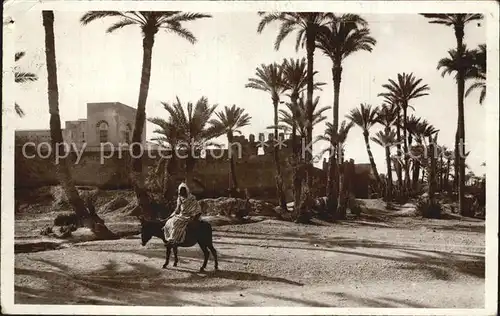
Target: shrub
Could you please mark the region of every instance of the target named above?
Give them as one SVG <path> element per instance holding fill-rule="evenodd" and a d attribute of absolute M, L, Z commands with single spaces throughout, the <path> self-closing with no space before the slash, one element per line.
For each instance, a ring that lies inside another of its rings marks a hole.
<path fill-rule="evenodd" d="M 442 211 L 442 207 L 440 203 L 437 201 L 431 202 L 430 198 L 424 197 L 423 198 L 419 198 L 416 204 L 416 212 L 421 216 L 427 218 L 441 218 Z"/>
<path fill-rule="evenodd" d="M 52 226 L 47 226 L 43 228 L 40 232 L 41 235 L 45 235 L 47 236 L 53 233 Z"/>
<path fill-rule="evenodd" d="M 73 225 L 78 226 L 78 218 L 76 214 L 74 213 L 61 213 L 63 214 L 58 214 L 54 220 L 54 225 L 57 226 L 66 226 Z"/>
<path fill-rule="evenodd" d="M 360 216 L 361 215 L 362 207 L 361 203 L 357 201 L 355 197 L 351 194 L 349 197 L 348 203 L 348 207 L 350 210 L 351 214 L 358 216 Z"/>

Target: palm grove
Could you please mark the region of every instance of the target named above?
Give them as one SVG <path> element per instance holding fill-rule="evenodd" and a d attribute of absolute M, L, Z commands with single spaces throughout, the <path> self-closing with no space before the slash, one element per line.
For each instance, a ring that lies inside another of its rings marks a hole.
<path fill-rule="evenodd" d="M 465 157 L 464 100 L 476 90 L 480 92 L 479 103 L 483 103 L 486 93 L 486 45 L 470 49 L 463 42 L 465 24 L 484 18 L 479 14 L 421 14 L 431 23 L 452 27 L 455 33 L 457 46 L 435 64 L 443 76 L 451 75 L 456 82 L 458 119 L 454 149 L 438 145 L 439 130 L 412 112 L 419 113 L 412 106 L 412 101 L 432 93 L 430 87 L 413 73 L 398 73 L 380 88 L 381 105 L 377 106 L 363 103 L 352 109 L 339 126 L 339 104 L 342 80 L 356 80 L 342 77 L 343 61 L 355 54 L 367 54 L 376 48 L 376 39 L 371 36 L 368 22 L 359 15 L 305 12 L 259 12 L 260 22 L 257 26 L 257 33 L 263 33 L 269 24 L 278 24 L 279 30 L 274 43 L 274 49 L 279 50 L 281 43 L 294 35 L 296 51 L 305 50 L 305 57 L 297 59 L 290 58 L 256 67 L 255 75 L 250 74 L 246 88 L 269 94 L 269 107 L 273 109 L 273 121 L 269 122 L 277 140 L 279 131 L 290 131 L 292 144 L 292 157 L 287 157 L 293 172 L 291 183 L 287 184 L 283 177 L 284 160 L 278 147 L 273 148 L 277 199 L 281 208 L 286 208 L 285 186 L 293 187 L 294 217 L 297 222 L 307 222 L 313 202 L 313 166 L 314 156 L 311 151 L 303 149 L 302 143 L 312 144 L 319 140 L 328 142 L 329 166 L 327 176 L 327 206 L 329 214 L 338 219 L 345 218 L 350 196 L 342 188 L 344 179 L 343 156 L 347 135 L 354 128 L 359 128 L 362 133 L 374 180 L 373 189 L 389 204 L 404 201 L 421 193 L 423 186 L 428 192 L 424 203 L 430 217 L 439 204 L 433 197 L 437 191 L 458 192 L 459 210 L 462 215 L 470 215 L 464 203 L 465 185 L 467 179 Z M 225 135 L 230 146 L 234 136 L 241 128 L 250 124 L 251 118 L 243 109 L 235 105 L 220 108 L 202 96 L 196 102 L 183 105 L 180 99 L 163 103 L 167 116 L 148 119 L 157 126 L 155 141 L 176 150 L 180 143 L 188 144 L 187 153 L 199 151 L 217 137 Z M 174 11 L 89 11 L 80 18 L 83 25 L 106 18 L 112 21 L 106 32 L 112 33 L 126 27 L 137 27 L 142 31 L 143 43 L 142 71 L 132 142 L 140 143 L 146 118 L 146 108 L 155 40 L 156 36 L 177 36 L 195 44 L 196 36 L 186 26 L 192 21 L 211 18 L 209 14 Z M 43 11 L 51 138 L 53 148 L 60 146 L 60 153 L 64 150 L 59 112 L 53 11 Z M 83 200 L 74 184 L 66 160 L 62 159 L 57 168 L 59 181 L 81 223 L 103 238 L 117 237 L 109 231 L 90 203 Z M 333 114 L 330 119 L 326 114 L 330 107 L 320 105 L 319 97 L 314 97 L 315 90 L 324 88 L 325 83 L 315 81 L 314 57 L 317 51 L 331 59 L 331 76 L 333 84 Z M 151 183 L 145 181 L 141 157 L 131 160 L 131 178 L 138 203 L 145 217 L 152 218 L 155 214 L 152 209 Z M 158 161 L 157 171 L 162 175 L 155 183 L 162 188 L 164 201 L 174 196 L 172 174 L 178 173 L 175 154 L 171 159 Z M 371 151 L 372 143 L 383 146 L 388 173 L 380 176 Z M 183 176 L 189 182 L 197 159 L 188 154 L 183 163 Z M 231 174 L 231 193 L 238 189 L 238 172 L 232 157 L 229 161 Z M 326 125 L 325 134 L 313 140 L 313 129 L 323 121 Z M 34 74 L 19 72 L 16 76 L 16 82 L 37 80 Z M 379 132 L 372 134 L 374 125 L 382 127 Z M 23 114 L 21 106 L 16 104 L 16 113 Z M 133 152 L 134 157 L 140 157 L 139 152 Z M 16 61 L 24 54 L 18 53 Z"/>

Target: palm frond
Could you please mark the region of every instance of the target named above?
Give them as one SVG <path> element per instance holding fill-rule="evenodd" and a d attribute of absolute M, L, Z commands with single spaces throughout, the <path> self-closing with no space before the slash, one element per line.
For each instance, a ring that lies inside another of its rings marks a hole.
<path fill-rule="evenodd" d="M 16 83 L 20 83 L 36 81 L 38 80 L 38 76 L 36 74 L 28 72 L 15 72 L 15 81 Z"/>
<path fill-rule="evenodd" d="M 126 18 L 122 18 L 121 20 L 115 23 L 109 27 L 106 31 L 106 33 L 111 33 L 114 31 L 122 28 L 129 25 L 133 25 L 137 23 L 136 22 L 130 19 Z"/>
<path fill-rule="evenodd" d="M 16 52 L 15 55 L 15 62 L 19 61 L 19 60 L 25 56 L 25 52 L 23 51 L 19 51 L 21 52 Z"/>
<path fill-rule="evenodd" d="M 80 22 L 84 25 L 86 25 L 96 20 L 101 19 L 107 17 L 124 17 L 124 13 L 117 11 L 90 11 L 86 13 L 80 18 Z"/>

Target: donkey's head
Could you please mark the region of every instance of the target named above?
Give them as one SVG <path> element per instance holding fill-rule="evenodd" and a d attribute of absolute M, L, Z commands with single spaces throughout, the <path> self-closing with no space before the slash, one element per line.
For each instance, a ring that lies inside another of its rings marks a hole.
<path fill-rule="evenodd" d="M 153 221 L 144 219 L 141 215 L 139 218 L 141 225 L 141 242 L 142 246 L 145 246 L 150 239 L 154 236 L 158 237 L 159 238 L 163 238 L 162 225 L 163 224 L 159 221 Z"/>
<path fill-rule="evenodd" d="M 141 225 L 141 242 L 142 246 L 145 246 L 150 239 L 151 239 L 153 235 L 151 232 L 151 228 L 149 223 L 143 217 L 139 217 L 139 218 Z"/>

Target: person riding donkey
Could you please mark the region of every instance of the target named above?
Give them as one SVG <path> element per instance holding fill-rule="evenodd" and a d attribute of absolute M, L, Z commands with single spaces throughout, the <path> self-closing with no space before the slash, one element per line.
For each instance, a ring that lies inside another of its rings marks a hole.
<path fill-rule="evenodd" d="M 194 195 L 191 194 L 186 183 L 184 182 L 179 185 L 178 190 L 177 206 L 174 212 L 168 218 L 163 229 L 165 237 L 166 243 L 173 244 L 179 244 L 183 242 L 185 237 L 186 228 L 189 222 L 198 216 L 202 213 L 201 207 Z"/>

